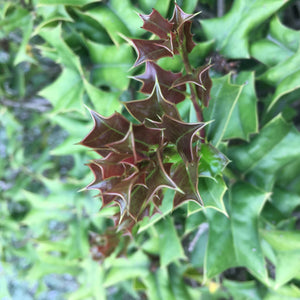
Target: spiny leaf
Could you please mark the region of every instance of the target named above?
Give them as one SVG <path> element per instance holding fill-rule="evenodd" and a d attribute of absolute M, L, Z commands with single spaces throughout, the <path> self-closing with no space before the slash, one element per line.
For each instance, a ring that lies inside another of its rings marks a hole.
<path fill-rule="evenodd" d="M 165 41 L 163 40 L 149 40 L 133 39 L 131 40 L 135 49 L 137 53 L 138 57 L 134 65 L 135 66 L 137 66 L 145 62 L 150 61 L 155 61 L 163 57 L 172 57 L 173 55 L 172 51 L 165 45 Z"/>
<path fill-rule="evenodd" d="M 148 94 L 152 93 L 156 80 L 158 81 L 160 86 L 161 92 L 164 98 L 170 102 L 175 104 L 181 102 L 186 98 L 183 93 L 186 89 L 185 85 L 175 89 L 170 88 L 175 81 L 183 75 L 180 73 L 173 73 L 169 71 L 166 71 L 158 66 L 158 65 L 152 62 L 146 62 L 146 68 L 144 73 L 133 78 L 140 81 L 144 83 L 141 89 L 141 92 Z"/>
<path fill-rule="evenodd" d="M 163 39 L 168 39 L 169 35 L 172 30 L 173 24 L 163 17 L 160 14 L 157 10 L 153 9 L 151 13 L 152 14 L 147 15 L 139 14 L 142 19 L 144 23 L 142 27 L 142 28 L 155 34 L 160 38 Z"/>
<path fill-rule="evenodd" d="M 194 83 L 196 86 L 197 95 L 198 97 L 202 102 L 204 106 L 208 107 L 210 96 L 210 91 L 212 86 L 212 82 L 209 75 L 209 69 L 212 65 L 205 65 L 207 66 L 202 66 L 198 68 L 191 74 L 187 74 L 179 78 L 174 82 L 173 81 L 172 87 L 177 87 L 187 83 Z"/>
<path fill-rule="evenodd" d="M 94 127 L 87 137 L 83 139 L 80 143 L 81 144 L 88 147 L 93 148 L 97 150 L 102 148 L 106 145 L 113 142 L 121 140 L 125 136 L 129 129 L 130 125 L 129 121 L 122 116 L 121 114 L 117 113 L 114 114 L 110 117 L 106 118 L 95 112 L 91 110 L 90 112 L 94 121 Z"/>
<path fill-rule="evenodd" d="M 168 115 L 164 115 L 161 122 L 151 122 L 160 128 L 164 128 L 164 137 L 166 142 L 170 142 L 176 145 L 179 153 L 185 161 L 192 162 L 196 159 L 195 150 L 195 146 L 194 148 L 193 143 L 201 138 L 196 134 L 207 124 L 203 123 L 187 123 L 174 119 Z"/>
<path fill-rule="evenodd" d="M 170 21 L 171 22 L 175 25 L 174 26 L 173 30 L 177 30 L 186 22 L 194 17 L 197 14 L 188 14 L 184 13 L 182 9 L 175 3 L 174 12 L 173 10 L 173 15 Z"/>
<path fill-rule="evenodd" d="M 146 118 L 156 121 L 160 121 L 162 116 L 166 114 L 176 119 L 180 119 L 179 113 L 175 105 L 164 98 L 161 92 L 161 90 L 158 82 L 156 82 L 151 95 L 147 99 L 130 101 L 123 103 L 131 115 L 139 121 L 143 123 Z"/>
<path fill-rule="evenodd" d="M 171 176 L 174 181 L 178 187 L 183 191 L 181 192 L 176 192 L 174 198 L 173 202 L 174 208 L 179 206 L 183 203 L 189 201 L 193 201 L 202 206 L 203 202 L 200 195 L 198 191 L 198 163 L 199 159 L 197 159 L 191 163 L 185 164 L 187 163 L 181 162 L 175 166 L 171 172 Z"/>

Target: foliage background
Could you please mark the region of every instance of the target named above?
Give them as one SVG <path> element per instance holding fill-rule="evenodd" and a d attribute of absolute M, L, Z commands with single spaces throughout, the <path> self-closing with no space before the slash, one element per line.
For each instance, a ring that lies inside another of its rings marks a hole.
<path fill-rule="evenodd" d="M 121 102 L 142 97 L 137 91 L 140 85 L 128 77 L 142 73 L 142 67 L 131 69 L 136 56 L 133 50 L 121 36 L 145 38 L 150 37 L 140 28 L 142 24 L 136 12 L 149 14 L 153 6 L 164 16 L 170 17 L 173 5 L 171 0 L 102 1 L 82 0 L 24 0 L 20 1 L 5 1 L 0 4 L 0 201 L 0 299 L 269 299 L 299 299 L 300 265 L 299 209 L 300 199 L 300 151 L 299 112 L 300 62 L 299 1 L 274 0 L 196 1 L 176 1 L 185 12 L 203 11 L 194 20 L 192 30 L 199 45 L 192 57 L 194 64 L 202 64 L 211 57 L 216 66 L 210 71 L 213 78 L 212 100 L 204 117 L 215 120 L 208 128 L 209 137 L 213 144 L 223 151 L 231 161 L 225 172 L 225 180 L 229 190 L 220 182 L 216 184 L 208 179 L 203 179 L 207 187 L 206 195 L 218 209 L 208 208 L 204 211 L 189 205 L 183 206 L 171 213 L 167 200 L 163 205 L 164 219 L 160 216 L 141 225 L 141 233 L 129 244 L 127 258 L 116 258 L 123 245 L 122 241 L 114 253 L 101 264 L 93 260 L 90 253 L 89 232 L 103 233 L 110 223 L 107 217 L 113 213 L 108 209 L 98 211 L 102 203 L 90 193 L 76 193 L 93 179 L 85 165 L 94 154 L 75 144 L 85 136 L 92 126 L 84 104 L 107 116 L 116 111 L 124 112 Z M 160 66 L 179 72 L 182 66 L 179 60 L 161 59 Z M 193 121 L 194 115 L 188 103 L 179 108 L 187 121 Z M 225 208 L 230 218 L 221 213 Z"/>

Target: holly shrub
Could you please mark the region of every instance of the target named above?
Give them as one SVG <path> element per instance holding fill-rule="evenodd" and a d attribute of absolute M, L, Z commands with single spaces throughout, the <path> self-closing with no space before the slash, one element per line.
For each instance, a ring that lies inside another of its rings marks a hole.
<path fill-rule="evenodd" d="M 300 298 L 300 134 L 299 130 L 300 62 L 299 1 L 269 0 L 198 1 L 144 0 L 23 0 L 0 3 L 0 116 L 0 197 L 0 299 L 100 299 L 188 299 L 236 299 L 291 300 Z"/>

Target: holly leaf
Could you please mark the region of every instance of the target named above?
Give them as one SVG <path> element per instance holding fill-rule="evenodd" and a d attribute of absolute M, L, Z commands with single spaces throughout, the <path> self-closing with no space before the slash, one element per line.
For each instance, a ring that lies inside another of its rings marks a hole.
<path fill-rule="evenodd" d="M 284 0 L 252 0 L 251 2 L 247 0 L 235 0 L 230 11 L 224 16 L 219 18 L 209 19 L 201 21 L 205 34 L 208 39 L 216 39 L 217 52 L 218 51 L 225 56 L 231 58 L 249 58 L 249 45 L 248 38 L 250 33 L 257 27 L 266 20 L 288 1 Z"/>
<path fill-rule="evenodd" d="M 192 83 L 196 85 L 196 89 L 198 98 L 201 100 L 204 106 L 208 107 L 210 96 L 210 92 L 212 85 L 212 80 L 210 79 L 209 72 L 211 65 L 205 65 L 207 66 L 202 66 L 198 68 L 191 74 L 187 74 L 179 78 L 175 81 L 171 87 L 172 88 L 180 86 L 187 83 Z"/>
<path fill-rule="evenodd" d="M 227 187 L 221 175 L 216 177 L 217 178 L 212 178 L 200 177 L 198 183 L 198 189 L 201 196 L 203 203 L 204 208 L 212 208 L 222 213 L 228 217 L 228 214 L 225 207 L 223 200 L 224 195 L 227 189 Z M 188 209 L 188 213 L 191 214 L 196 212 L 203 208 L 198 206 L 194 205 L 194 203 L 189 203 Z"/>
<path fill-rule="evenodd" d="M 300 35 L 298 31 L 288 28 L 281 23 L 278 17 L 274 17 L 270 23 L 270 30 L 266 38 L 253 43 L 251 50 L 251 54 L 257 59 L 269 67 L 266 72 L 259 76 L 259 79 L 267 83 L 274 85 L 276 89 L 269 104 L 268 111 L 270 111 L 274 105 L 278 102 L 281 97 L 288 93 L 300 88 L 300 70 L 299 66 L 300 62 L 300 49 L 299 51 Z"/>
<path fill-rule="evenodd" d="M 138 56 L 136 61 L 133 66 L 137 66 L 145 62 L 150 61 L 155 61 L 163 57 L 172 57 L 173 55 L 172 51 L 165 45 L 165 40 L 147 40 L 135 39 L 131 39 L 132 44 L 136 51 Z"/>
<path fill-rule="evenodd" d="M 179 113 L 175 105 L 164 98 L 161 92 L 160 86 L 157 81 L 151 94 L 147 99 L 139 100 L 129 101 L 124 104 L 127 109 L 132 116 L 139 121 L 142 122 L 147 118 L 154 121 L 160 121 L 162 116 L 166 114 L 176 119 L 180 119 Z"/>
<path fill-rule="evenodd" d="M 198 133 L 206 124 L 201 122 L 197 123 L 187 123 L 174 119 L 170 116 L 164 115 L 160 124 L 159 123 L 160 128 L 164 128 L 164 137 L 167 142 L 171 142 L 175 144 L 179 153 L 184 161 L 190 162 L 194 162 L 195 159 L 197 159 L 197 154 L 195 154 L 195 147 L 193 144 L 195 141 L 200 139 Z"/>
<path fill-rule="evenodd" d="M 203 202 L 200 195 L 198 191 L 198 159 L 191 163 L 180 162 L 175 165 L 171 171 L 171 176 L 175 183 L 180 188 L 181 192 L 176 192 L 174 197 L 173 204 L 174 208 L 175 208 L 188 201 L 192 201 L 196 203 L 201 206 L 203 206 Z"/>
<path fill-rule="evenodd" d="M 230 73 L 220 78 L 213 79 L 213 86 L 211 92 L 212 98 L 209 107 L 203 110 L 204 120 L 215 120 L 208 125 L 206 132 L 208 138 L 214 146 L 218 147 L 218 146 L 225 137 L 229 138 L 229 136 L 226 132 L 235 107 L 238 103 L 243 86 L 236 85 L 230 84 Z"/>
<path fill-rule="evenodd" d="M 153 33 L 162 39 L 168 39 L 173 27 L 173 24 L 163 17 L 161 15 L 157 10 L 153 9 L 151 13 L 152 14 L 147 15 L 139 14 L 142 19 L 144 23 L 142 27 L 144 29 L 148 31 Z"/>
<path fill-rule="evenodd" d="M 217 176 L 217 175 L 221 175 L 224 169 L 230 161 L 229 160 L 224 154 L 210 144 L 201 144 L 201 147 L 199 151 L 199 155 L 201 158 L 198 171 L 199 171 L 199 176 L 204 177 L 209 177 L 213 178 Z"/>
<path fill-rule="evenodd" d="M 122 140 L 129 130 L 130 124 L 128 120 L 120 114 L 116 113 L 109 117 L 104 117 L 94 111 L 90 110 L 90 112 L 94 122 L 94 127 L 91 131 L 80 143 L 81 145 L 92 148 L 96 150 L 103 149 L 106 145 L 117 141 Z"/>
<path fill-rule="evenodd" d="M 156 79 L 160 86 L 161 92 L 164 98 L 170 102 L 176 104 L 184 100 L 185 96 L 183 93 L 187 88 L 183 85 L 177 88 L 172 88 L 172 84 L 178 79 L 182 76 L 182 73 L 174 73 L 170 71 L 166 71 L 158 66 L 158 65 L 152 62 L 147 62 L 145 71 L 143 74 L 133 77 L 137 80 L 141 81 L 143 84 L 141 90 L 142 93 L 151 94 L 155 85 Z"/>
<path fill-rule="evenodd" d="M 271 191 L 278 173 L 278 172 L 283 173 L 289 164 L 297 165 L 300 160 L 300 136 L 299 132 L 295 127 L 287 123 L 280 114 L 263 127 L 258 135 L 255 136 L 250 143 L 245 144 L 238 146 L 231 147 L 227 154 L 230 159 L 235 162 L 236 168 L 249 178 L 247 179 L 256 185 L 267 191 Z"/>
<path fill-rule="evenodd" d="M 172 18 L 171 18 L 170 22 L 174 24 L 173 30 L 179 30 L 181 26 L 187 22 L 189 20 L 193 18 L 193 17 L 198 14 L 187 14 L 181 9 L 177 3 L 175 3 L 175 5 Z"/>
<path fill-rule="evenodd" d="M 237 183 L 231 188 L 229 207 L 229 218 L 213 210 L 207 210 L 206 212 L 209 223 L 209 236 L 204 266 L 205 278 L 211 278 L 219 274 L 228 268 L 242 266 L 247 268 L 252 274 L 268 285 L 268 280 L 266 268 L 258 233 L 258 218 L 262 208 L 269 195 L 269 194 L 257 189 L 249 184 L 243 183 Z M 214 242 L 218 240 L 217 244 Z"/>

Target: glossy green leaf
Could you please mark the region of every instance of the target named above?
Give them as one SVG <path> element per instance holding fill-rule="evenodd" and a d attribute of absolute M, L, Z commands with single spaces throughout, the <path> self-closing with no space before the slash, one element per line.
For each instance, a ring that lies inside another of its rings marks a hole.
<path fill-rule="evenodd" d="M 213 79 L 213 84 L 211 92 L 211 98 L 210 102 L 209 107 L 204 110 L 204 119 L 207 121 L 213 120 L 206 128 L 206 133 L 208 138 L 213 145 L 217 147 L 225 136 L 230 120 L 233 116 L 233 112 L 235 107 L 239 101 L 243 86 L 231 84 L 230 81 L 230 76 L 229 74 L 224 77 Z M 227 138 L 231 137 L 227 133 Z"/>
<path fill-rule="evenodd" d="M 83 106 L 82 105 L 82 100 L 84 89 L 82 79 L 77 72 L 67 68 L 65 68 L 57 79 L 50 85 L 45 88 L 39 92 L 40 95 L 50 101 L 53 107 L 53 112 L 61 112 L 65 111 L 76 110 L 81 111 Z"/>
<path fill-rule="evenodd" d="M 139 13 L 143 13 L 135 6 L 134 6 L 130 0 L 124 0 L 120 1 L 116 0 L 112 0 L 111 2 L 110 0 L 110 6 L 114 12 L 116 12 L 121 19 L 125 21 L 126 25 L 130 31 L 132 36 L 136 37 L 142 35 L 145 31 L 141 28 L 142 26 L 142 21 L 138 14 Z"/>
<path fill-rule="evenodd" d="M 279 251 L 285 251 L 300 250 L 300 233 L 295 231 L 269 231 L 265 230 L 261 232 L 264 239 L 275 249 Z"/>
<path fill-rule="evenodd" d="M 158 300 L 162 299 L 171 300 L 192 300 L 191 296 L 188 291 L 187 287 L 182 278 L 182 273 L 175 265 L 171 265 L 171 266 L 167 268 L 163 267 L 159 268 L 155 273 L 150 274 L 142 280 L 147 288 L 146 292 L 149 300 Z"/>
<path fill-rule="evenodd" d="M 299 82 L 300 74 L 300 70 L 298 66 L 300 61 L 299 45 L 300 41 L 300 32 L 289 28 L 283 25 L 280 21 L 278 17 L 274 17 L 270 24 L 270 31 L 267 38 L 254 43 L 251 48 L 251 53 L 254 57 L 270 67 L 270 68 L 258 78 L 277 87 L 273 95 L 268 108 L 269 111 L 282 96 L 295 90 L 300 88 Z"/>
<path fill-rule="evenodd" d="M 275 188 L 272 193 L 270 201 L 279 211 L 287 217 L 289 217 L 295 208 L 300 205 L 300 198 L 299 194 L 293 193 L 282 188 Z"/>
<path fill-rule="evenodd" d="M 235 0 L 231 9 L 227 14 L 220 18 L 210 19 L 201 21 L 206 36 L 210 39 L 216 39 L 217 50 L 227 57 L 234 58 L 250 58 L 248 38 L 250 33 L 262 23 L 266 20 L 282 6 L 288 1 L 286 0 L 254 0 L 250 1 L 244 0 Z"/>
<path fill-rule="evenodd" d="M 112 262 L 112 266 L 109 270 L 104 282 L 105 287 L 114 285 L 119 282 L 129 279 L 138 278 L 143 278 L 149 274 L 149 261 L 146 255 L 139 251 L 127 258 L 122 258 L 116 259 Z"/>
<path fill-rule="evenodd" d="M 225 139 L 234 138 L 240 138 L 245 140 L 249 140 L 249 134 L 257 133 L 258 129 L 258 124 L 257 107 L 256 105 L 257 101 L 255 89 L 255 77 L 253 72 L 241 72 L 235 79 L 235 84 L 239 84 L 244 85 L 241 92 L 237 103 L 234 107 L 233 111 L 223 138 Z"/>
<path fill-rule="evenodd" d="M 278 16 L 274 16 L 270 23 L 270 31 L 266 38 L 255 42 L 251 46 L 251 55 L 268 66 L 272 67 L 276 65 L 290 57 L 297 51 L 300 43 L 300 32 L 287 27 L 282 24 Z"/>
<path fill-rule="evenodd" d="M 170 217 L 166 217 L 166 218 L 157 223 L 155 226 L 157 230 L 160 248 L 159 247 L 160 255 L 160 263 L 162 266 L 166 266 L 171 263 L 179 259 L 185 258 L 184 252 L 178 236 L 175 229 L 172 219 Z"/>
<path fill-rule="evenodd" d="M 140 0 L 138 1 L 144 11 L 148 13 L 154 8 L 159 11 L 160 14 L 165 17 L 168 11 L 170 3 L 170 0 Z"/>
<path fill-rule="evenodd" d="M 224 285 L 228 290 L 230 294 L 233 299 L 248 300 L 246 299 L 260 300 L 261 298 L 260 294 L 259 293 L 258 287 L 255 281 L 247 281 L 241 282 L 228 280 L 224 280 Z"/>
<path fill-rule="evenodd" d="M 2 16 L 0 20 L 0 29 L 1 27 L 0 35 L 0 39 L 5 38 L 6 35 L 16 29 L 26 27 L 29 21 L 30 23 L 31 21 L 31 16 L 29 12 L 25 9 L 21 7 L 16 7 L 9 10 L 8 9 L 9 13 L 7 14 Z"/>
<path fill-rule="evenodd" d="M 84 79 L 83 81 L 85 89 L 90 99 L 94 106 L 95 110 L 99 112 L 101 115 L 106 116 L 112 115 L 115 112 L 120 112 L 121 108 L 121 104 L 119 100 L 120 94 L 120 92 L 107 92 L 97 88 Z"/>
<path fill-rule="evenodd" d="M 204 177 L 200 177 L 198 185 L 199 192 L 205 208 L 213 208 L 227 216 L 228 216 L 223 202 L 223 198 L 225 193 L 227 189 L 225 182 L 221 176 L 217 176 L 216 178 Z M 204 208 L 193 202 L 189 202 L 188 205 L 188 214 L 193 214 Z"/>
<path fill-rule="evenodd" d="M 96 2 L 96 0 L 37 0 L 37 4 L 40 5 L 63 5 L 78 6 L 82 6 L 86 5 L 90 3 Z"/>
<path fill-rule="evenodd" d="M 294 91 L 295 90 L 300 88 L 300 70 L 299 70 L 294 73 L 284 78 L 277 86 L 275 92 L 272 97 L 271 101 L 268 107 L 269 112 L 272 108 L 278 101 L 281 97 L 285 95 Z M 298 55 L 300 58 L 300 51 Z"/>
<path fill-rule="evenodd" d="M 229 214 L 230 218 L 228 218 L 218 212 L 211 210 L 206 211 L 209 223 L 209 236 L 205 260 L 205 274 L 206 278 L 211 278 L 225 270 L 231 267 L 242 266 L 246 267 L 255 277 L 266 283 L 268 280 L 263 256 L 258 235 L 258 216 L 267 198 L 268 194 L 264 193 L 250 185 L 245 183 L 238 183 L 231 188 L 230 199 L 230 210 Z M 218 240 L 217 244 L 214 242 Z"/>
<path fill-rule="evenodd" d="M 125 41 L 121 38 L 120 34 L 123 34 L 125 36 L 130 36 L 130 33 L 124 22 L 113 10 L 106 6 L 100 6 L 86 12 L 86 14 L 94 19 L 105 28 L 113 43 L 117 46 Z"/>
<path fill-rule="evenodd" d="M 199 191 L 204 204 L 204 207 L 209 208 L 213 208 L 221 212 L 227 216 L 228 216 L 223 202 L 223 197 L 227 189 L 227 187 L 222 177 L 220 176 L 219 176 L 214 179 L 212 178 L 199 178 Z"/>
<path fill-rule="evenodd" d="M 49 44 L 54 48 L 58 55 L 59 59 L 60 60 L 56 62 L 63 64 L 65 67 L 78 72 L 80 74 L 82 74 L 82 71 L 80 63 L 79 57 L 75 55 L 73 51 L 70 48 L 65 42 L 62 37 L 62 30 L 61 26 L 56 26 L 58 27 L 50 28 L 43 28 L 39 31 L 39 35 Z"/>
<path fill-rule="evenodd" d="M 300 236 L 299 232 L 293 231 L 284 231 L 274 230 L 270 231 L 266 230 L 261 230 L 261 234 L 264 239 L 270 244 L 275 251 L 275 256 L 276 256 L 274 264 L 275 264 L 275 289 L 283 285 L 295 277 L 300 274 Z M 289 262 L 293 262 L 292 264 Z"/>
<path fill-rule="evenodd" d="M 26 53 L 26 48 L 32 33 L 33 27 L 33 20 L 29 20 L 29 21 L 23 29 L 23 35 L 22 42 L 20 46 L 17 54 L 14 60 L 14 65 L 16 65 L 23 61 L 27 61 L 31 63 L 34 63 L 35 61 L 31 56 Z"/>
<path fill-rule="evenodd" d="M 219 175 L 222 175 L 222 173 L 225 168 L 230 161 L 228 159 L 223 153 L 209 144 L 202 144 L 199 152 L 200 158 L 200 162 L 198 168 L 200 178 L 201 177 L 209 177 L 214 178 Z"/>
<path fill-rule="evenodd" d="M 228 155 L 231 160 L 235 162 L 236 167 L 244 174 L 249 174 L 249 177 L 252 182 L 266 190 L 270 190 L 274 182 L 277 173 L 287 165 L 292 162 L 294 163 L 298 161 L 300 157 L 300 133 L 291 125 L 285 122 L 285 120 L 279 115 L 267 124 L 253 140 L 248 144 L 233 147 L 232 146 Z"/>
<path fill-rule="evenodd" d="M 264 300 L 298 300 L 300 296 L 300 290 L 296 285 L 292 284 L 288 285 L 286 285 L 275 290 L 269 290 L 269 292 L 265 295 Z"/>
<path fill-rule="evenodd" d="M 209 235 L 206 250 L 204 264 L 204 275 L 205 279 L 213 278 L 224 271 L 229 268 L 238 266 L 239 265 L 236 258 L 232 232 L 231 229 L 230 219 L 223 214 L 215 210 L 209 209 L 206 212 L 209 225 Z"/>
<path fill-rule="evenodd" d="M 127 89 L 130 79 L 127 77 L 131 74 L 128 71 L 131 66 L 132 66 L 134 59 L 131 47 L 127 44 L 123 44 L 118 46 L 97 44 L 91 41 L 87 41 L 87 45 L 90 55 L 92 61 L 95 65 L 92 75 L 93 81 L 96 86 L 102 85 L 121 90 Z"/>
<path fill-rule="evenodd" d="M 43 17 L 43 21 L 38 24 L 34 29 L 33 35 L 35 35 L 39 33 L 40 29 L 52 23 L 60 21 L 69 22 L 73 22 L 73 20 L 70 16 L 66 10 L 66 7 L 63 5 L 56 5 L 50 9 L 49 10 L 49 6 L 38 6 L 37 9 L 37 14 Z"/>

